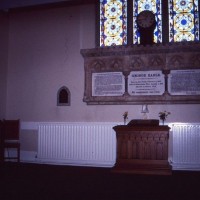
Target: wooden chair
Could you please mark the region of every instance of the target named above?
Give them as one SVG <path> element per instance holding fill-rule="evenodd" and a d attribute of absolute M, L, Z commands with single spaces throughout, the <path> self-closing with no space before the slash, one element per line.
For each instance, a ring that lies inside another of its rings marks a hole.
<path fill-rule="evenodd" d="M 20 120 L 3 120 L 3 133 L 4 137 L 3 144 L 4 152 L 6 148 L 8 153 L 5 157 L 4 155 L 4 160 L 11 159 L 17 159 L 18 162 L 20 162 L 20 143 L 19 139 L 20 125 Z M 9 153 L 9 149 L 17 149 L 17 155 L 15 156 L 10 156 Z"/>

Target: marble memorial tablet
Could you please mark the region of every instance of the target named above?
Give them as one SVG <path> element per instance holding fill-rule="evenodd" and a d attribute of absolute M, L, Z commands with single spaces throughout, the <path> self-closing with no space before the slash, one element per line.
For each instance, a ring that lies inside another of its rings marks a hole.
<path fill-rule="evenodd" d="M 194 69 L 192 70 L 171 70 L 168 79 L 168 90 L 171 95 L 200 95 L 200 69 Z"/>
<path fill-rule="evenodd" d="M 124 94 L 125 90 L 125 84 L 124 75 L 121 73 L 123 72 L 106 72 L 102 73 L 92 73 L 92 96 L 121 96 Z"/>
<path fill-rule="evenodd" d="M 132 71 L 129 76 L 128 79 L 128 93 L 132 96 L 136 95 L 140 96 L 145 95 L 163 95 L 163 94 L 165 90 L 165 83 L 164 76 L 162 73 L 162 71 L 156 70 L 152 71 Z"/>

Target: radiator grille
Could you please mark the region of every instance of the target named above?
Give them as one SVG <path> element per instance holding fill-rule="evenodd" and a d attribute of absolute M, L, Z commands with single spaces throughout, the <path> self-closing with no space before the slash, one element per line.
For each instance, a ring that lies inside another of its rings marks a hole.
<path fill-rule="evenodd" d="M 173 138 L 172 136 L 172 149 L 173 147 L 172 154 L 172 162 L 174 166 L 179 165 L 177 166 L 183 167 L 186 165 L 190 166 L 191 168 L 194 167 L 200 167 L 200 125 L 198 124 L 176 124 L 176 123 L 171 125 Z"/>
<path fill-rule="evenodd" d="M 41 161 L 50 162 L 74 164 L 78 165 L 113 166 L 115 162 L 116 156 L 116 142 L 114 130 L 112 129 L 113 125 L 111 124 L 91 124 L 81 123 L 77 124 L 73 123 L 43 123 L 39 124 L 38 155 L 38 159 Z"/>
<path fill-rule="evenodd" d="M 52 122 L 54 123 L 40 123 L 38 131 L 38 162 L 50 163 L 75 165 L 101 166 L 110 167 L 114 165 L 116 160 L 116 136 L 112 127 L 116 125 L 116 124 L 111 123 L 58 123 Z M 200 124 L 173 123 L 169 125 L 171 129 L 169 148 L 170 152 L 169 159 L 174 170 L 175 169 L 194 169 L 200 170 Z"/>

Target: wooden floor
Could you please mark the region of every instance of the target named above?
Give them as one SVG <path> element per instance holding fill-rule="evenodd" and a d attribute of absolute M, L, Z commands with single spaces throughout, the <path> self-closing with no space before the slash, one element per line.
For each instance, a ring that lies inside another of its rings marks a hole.
<path fill-rule="evenodd" d="M 152 175 L 141 175 L 127 174 L 113 173 L 110 168 L 101 168 L 81 167 L 63 166 L 32 164 L 26 164 L 22 163 L 18 164 L 14 163 L 5 163 L 0 165 L 0 200 L 55 200 L 105 200 L 181 200 L 200 200 L 200 172 L 173 171 L 172 176 Z"/>

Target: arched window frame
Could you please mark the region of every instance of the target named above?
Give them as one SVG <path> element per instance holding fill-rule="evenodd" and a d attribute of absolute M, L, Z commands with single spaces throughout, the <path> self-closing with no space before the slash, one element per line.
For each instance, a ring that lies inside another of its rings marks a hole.
<path fill-rule="evenodd" d="M 71 95 L 69 89 L 65 86 L 63 86 L 58 90 L 57 95 L 57 106 L 70 106 L 71 100 Z M 61 96 L 60 96 L 62 91 L 65 91 L 67 94 L 67 98 L 65 102 L 61 102 Z"/>
<path fill-rule="evenodd" d="M 167 20 L 162 20 L 162 44 L 170 43 L 169 42 L 169 25 L 168 6 L 169 4 L 167 3 L 171 0 L 161 0 L 162 2 L 162 19 L 166 19 Z M 127 0 L 127 45 L 133 45 L 133 0 Z M 101 1 L 97 0 L 96 13 L 96 18 L 98 23 L 96 23 L 96 46 L 99 47 L 100 45 L 100 2 Z M 199 14 L 200 12 L 200 3 L 199 1 L 198 8 Z M 200 20 L 200 13 L 199 15 L 199 22 Z M 199 31 L 200 29 L 200 22 L 199 24 Z M 198 43 L 200 41 L 200 37 L 199 35 L 199 39 Z"/>

